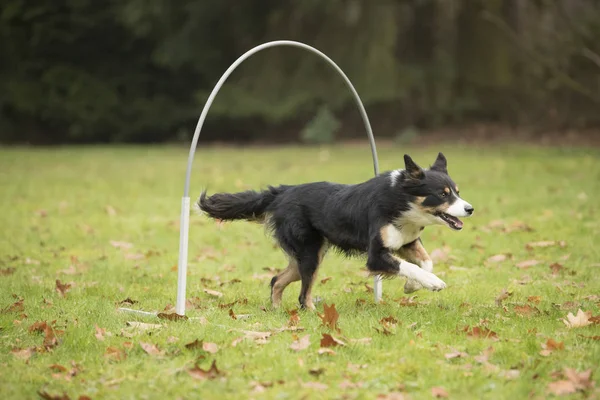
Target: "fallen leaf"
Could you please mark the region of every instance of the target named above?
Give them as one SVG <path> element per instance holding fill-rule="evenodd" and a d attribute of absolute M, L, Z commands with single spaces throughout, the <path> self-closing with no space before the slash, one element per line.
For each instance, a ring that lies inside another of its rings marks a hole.
<path fill-rule="evenodd" d="M 185 346 L 186 348 L 191 350 L 196 349 L 202 349 L 203 347 L 203 341 L 197 339 L 192 342 L 185 344 Z"/>
<path fill-rule="evenodd" d="M 455 352 L 446 353 L 445 356 L 446 359 L 463 358 L 467 357 L 468 355 L 467 353 L 458 351 L 453 351 Z"/>
<path fill-rule="evenodd" d="M 114 347 L 108 347 L 104 355 L 107 358 L 114 361 L 122 361 L 126 359 L 126 352 L 122 349 L 121 349 Z"/>
<path fill-rule="evenodd" d="M 309 369 L 309 374 L 317 377 L 323 374 L 325 370 L 322 368 L 312 368 L 314 369 Z"/>
<path fill-rule="evenodd" d="M 526 304 L 527 305 L 515 305 L 514 308 L 515 313 L 522 315 L 527 316 L 531 315 L 535 313 L 539 313 L 539 311 L 537 308 Z"/>
<path fill-rule="evenodd" d="M 502 301 L 506 300 L 509 297 L 514 293 L 507 291 L 507 289 L 502 289 L 501 293 L 499 295 L 495 300 L 496 305 L 500 307 L 501 305 L 502 307 Z"/>
<path fill-rule="evenodd" d="M 545 356 L 549 356 L 553 351 L 558 350 L 563 350 L 564 348 L 564 342 L 556 342 L 556 341 L 552 339 L 548 339 L 546 343 L 542 343 L 541 347 L 544 349 L 540 351 L 540 355 Z"/>
<path fill-rule="evenodd" d="M 560 380 L 553 382 L 549 383 L 547 388 L 549 392 L 557 396 L 574 393 L 577 391 L 574 384 L 567 380 Z"/>
<path fill-rule="evenodd" d="M 52 395 L 45 391 L 39 391 L 37 392 L 39 397 L 45 400 L 70 400 L 70 398 L 64 391 L 62 395 Z"/>
<path fill-rule="evenodd" d="M 499 263 L 507 260 L 508 258 L 509 257 L 505 254 L 499 254 L 492 256 L 487 259 L 487 262 L 494 263 Z"/>
<path fill-rule="evenodd" d="M 306 335 L 301 338 L 297 340 L 296 340 L 290 345 L 290 349 L 294 350 L 295 351 L 299 351 L 304 350 L 309 347 L 310 343 L 309 339 L 311 335 Z"/>
<path fill-rule="evenodd" d="M 106 333 L 106 329 L 98 327 L 98 325 L 95 325 L 95 330 L 96 332 L 94 336 L 99 340 L 102 341 L 104 341 L 104 334 Z"/>
<path fill-rule="evenodd" d="M 432 387 L 431 390 L 432 396 L 438 398 L 446 398 L 449 396 L 447 391 L 444 388 L 440 387 Z"/>
<path fill-rule="evenodd" d="M 497 338 L 497 334 L 494 332 L 484 327 L 481 327 L 475 326 L 471 328 L 470 326 L 466 326 L 463 328 L 463 332 L 466 332 L 468 337 L 481 338 Z"/>
<path fill-rule="evenodd" d="M 526 246 L 525 246 L 527 250 L 532 250 L 535 248 L 543 248 L 555 246 L 559 246 L 563 248 L 567 246 L 565 241 L 537 241 L 539 242 L 535 242 L 527 243 Z"/>
<path fill-rule="evenodd" d="M 338 322 L 339 315 L 335 307 L 335 304 L 331 304 L 329 307 L 326 303 L 323 304 L 324 310 L 324 314 L 318 314 L 318 315 L 322 321 L 322 324 L 332 330 L 340 331 L 337 326 L 337 320 Z"/>
<path fill-rule="evenodd" d="M 380 324 L 381 324 L 387 327 L 394 327 L 398 324 L 398 320 L 392 316 L 387 316 L 389 317 L 385 317 L 380 320 Z"/>
<path fill-rule="evenodd" d="M 345 343 L 339 339 L 338 339 L 333 336 L 323 332 L 322 337 L 320 343 L 321 348 L 332 347 L 341 346 L 345 346 Z"/>
<path fill-rule="evenodd" d="M 290 318 L 288 322 L 288 326 L 298 326 L 299 322 L 300 322 L 300 318 L 298 314 L 298 310 L 296 309 L 289 311 L 290 317 Z"/>
<path fill-rule="evenodd" d="M 328 348 L 321 348 L 318 350 L 318 354 L 321 355 L 325 354 L 330 355 L 334 355 L 336 354 L 335 351 L 332 350 Z"/>
<path fill-rule="evenodd" d="M 205 288 L 206 289 L 203 289 L 205 293 L 210 295 L 214 297 L 218 297 L 219 298 L 223 296 L 223 293 L 222 293 L 218 291 L 213 290 Z"/>
<path fill-rule="evenodd" d="M 127 298 L 119 302 L 120 305 L 133 305 L 139 302 L 135 300 L 130 299 L 132 298 L 127 297 Z"/>
<path fill-rule="evenodd" d="M 534 303 L 535 304 L 539 304 L 541 300 L 541 297 L 539 296 L 528 296 L 527 298 L 528 302 Z"/>
<path fill-rule="evenodd" d="M 22 349 L 15 349 L 11 350 L 11 354 L 17 358 L 22 359 L 20 360 L 28 361 L 29 359 L 35 351 L 34 347 L 30 348 Z"/>
<path fill-rule="evenodd" d="M 214 354 L 218 352 L 218 345 L 214 343 L 203 343 L 202 346 L 203 350 L 209 353 Z"/>
<path fill-rule="evenodd" d="M 190 319 L 187 316 L 178 314 L 174 312 L 172 313 L 158 313 L 157 315 L 159 319 L 163 319 L 173 321 L 177 321 L 186 320 Z"/>
<path fill-rule="evenodd" d="M 24 310 L 24 299 L 19 299 L 18 301 L 9 306 L 8 306 L 2 310 L 2 313 L 21 312 L 25 311 Z"/>
<path fill-rule="evenodd" d="M 552 275 L 557 275 L 565 268 L 559 263 L 554 263 L 549 266 L 549 267 L 551 270 Z"/>
<path fill-rule="evenodd" d="M 321 284 L 325 284 L 326 283 L 332 279 L 332 277 L 327 277 L 320 280 Z"/>
<path fill-rule="evenodd" d="M 237 320 L 237 317 L 233 310 L 233 309 L 230 308 L 228 312 L 229 315 L 232 319 Z"/>
<path fill-rule="evenodd" d="M 61 281 L 57 279 L 56 282 L 56 291 L 63 297 L 65 297 L 66 294 L 71 287 L 71 284 L 62 283 Z"/>
<path fill-rule="evenodd" d="M 589 336 L 581 335 L 577 335 L 580 337 L 597 341 L 600 341 L 600 335 L 594 336 Z"/>
<path fill-rule="evenodd" d="M 61 365 L 57 364 L 53 364 L 49 366 L 49 369 L 53 370 L 57 372 L 66 372 L 67 370 L 67 368 Z"/>
<path fill-rule="evenodd" d="M 221 371 L 219 371 L 216 365 L 216 360 L 213 360 L 211 367 L 207 370 L 202 369 L 196 365 L 192 368 L 187 370 L 188 374 L 192 377 L 196 379 L 203 380 L 213 380 L 223 375 Z"/>
<path fill-rule="evenodd" d="M 568 368 L 564 368 L 563 372 L 567 379 L 572 382 L 577 390 L 584 390 L 592 388 L 594 386 L 594 382 L 591 379 L 592 373 L 592 369 L 589 369 L 580 373 L 574 369 Z"/>
<path fill-rule="evenodd" d="M 164 355 L 164 351 L 159 350 L 155 344 L 143 342 L 139 342 L 140 347 L 148 354 L 154 356 L 160 356 Z"/>
<path fill-rule="evenodd" d="M 143 332 L 155 329 L 159 329 L 163 327 L 163 325 L 159 324 L 153 324 L 135 321 L 127 321 L 126 324 L 131 327 L 135 330 L 137 330 Z"/>
<path fill-rule="evenodd" d="M 522 261 L 516 264 L 516 267 L 522 269 L 526 269 L 534 266 L 539 264 L 541 262 L 537 260 L 532 259 L 534 260 L 530 260 Z"/>
<path fill-rule="evenodd" d="M 16 271 L 15 268 L 9 267 L 7 268 L 0 269 L 0 276 L 6 276 L 11 275 Z"/>
<path fill-rule="evenodd" d="M 372 338 L 368 337 L 365 338 L 353 339 L 348 340 L 352 343 L 357 344 L 365 344 L 363 345 L 371 344 L 372 340 Z"/>
<path fill-rule="evenodd" d="M 563 321 L 568 328 L 572 328 L 583 327 L 591 324 L 592 322 L 589 321 L 589 319 L 592 315 L 591 312 L 584 312 L 580 309 L 578 309 L 578 313 L 574 316 L 570 311 L 567 316 L 567 320 L 563 319 Z"/>

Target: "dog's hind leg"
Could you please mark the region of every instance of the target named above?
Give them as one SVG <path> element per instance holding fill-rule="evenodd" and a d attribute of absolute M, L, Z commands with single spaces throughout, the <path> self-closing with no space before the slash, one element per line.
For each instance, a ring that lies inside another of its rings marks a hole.
<path fill-rule="evenodd" d="M 298 263 L 294 258 L 290 257 L 290 261 L 288 267 L 283 271 L 274 277 L 271 281 L 271 299 L 273 307 L 277 308 L 280 306 L 283 292 L 288 285 L 293 282 L 300 280 L 301 278 L 298 268 Z"/>
<path fill-rule="evenodd" d="M 417 265 L 428 272 L 433 272 L 433 264 L 431 259 L 424 247 L 420 238 L 404 246 L 398 251 L 398 255 L 402 258 Z M 410 279 L 405 283 L 404 290 L 405 293 L 411 293 L 421 289 L 422 287 L 419 283 L 414 280 Z"/>
<path fill-rule="evenodd" d="M 303 255 L 300 259 L 299 265 L 299 269 L 302 281 L 302 285 L 299 300 L 301 308 L 314 310 L 315 306 L 313 302 L 312 293 L 313 285 L 317 275 L 318 269 L 328 249 L 328 244 L 321 238 L 318 244 L 313 244 L 309 245 L 304 248 Z"/>

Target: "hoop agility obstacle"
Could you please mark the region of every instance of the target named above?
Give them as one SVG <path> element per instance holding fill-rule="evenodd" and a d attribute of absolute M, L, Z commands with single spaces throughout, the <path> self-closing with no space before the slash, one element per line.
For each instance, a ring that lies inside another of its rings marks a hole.
<path fill-rule="evenodd" d="M 310 46 L 300 42 L 294 41 L 281 40 L 264 43 L 251 49 L 238 58 L 225 72 L 219 80 L 210 94 L 203 109 L 196 126 L 190 149 L 187 166 L 183 196 L 181 204 L 180 234 L 176 307 L 176 314 L 185 315 L 188 250 L 190 207 L 189 189 L 192 165 L 200 133 L 207 114 L 218 92 L 228 77 L 242 62 L 254 54 L 265 49 L 278 46 L 288 46 L 300 48 L 316 54 L 329 63 L 341 76 L 352 93 L 361 115 L 369 139 L 375 176 L 379 174 L 378 160 L 374 138 L 371 126 L 363 104 L 356 90 L 346 75 L 337 64 L 322 52 Z M 382 294 L 382 281 L 380 276 L 375 276 L 374 281 L 374 292 L 375 302 L 380 302 Z"/>

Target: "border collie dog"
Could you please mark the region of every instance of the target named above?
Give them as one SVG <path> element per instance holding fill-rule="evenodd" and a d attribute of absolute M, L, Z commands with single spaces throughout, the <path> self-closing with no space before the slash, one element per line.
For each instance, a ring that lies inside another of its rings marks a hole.
<path fill-rule="evenodd" d="M 445 225 L 454 230 L 461 230 L 464 224 L 458 217 L 472 216 L 474 208 L 460 197 L 458 187 L 448 175 L 446 157 L 440 152 L 430 169 L 422 169 L 408 155 L 404 155 L 405 169 L 386 172 L 365 182 L 352 185 L 324 182 L 319 182 L 290 186 L 269 186 L 267 190 L 236 193 L 218 193 L 208 197 L 205 190 L 198 200 L 198 207 L 210 217 L 221 220 L 245 220 L 263 223 L 269 228 L 280 246 L 289 258 L 289 266 L 271 280 L 271 300 L 274 308 L 280 305 L 284 289 L 292 282 L 302 280 L 299 301 L 302 308 L 314 309 L 311 291 L 319 267 L 329 247 L 334 247 L 348 255 L 366 255 L 366 265 L 371 274 L 392 277 L 400 276 L 407 279 L 403 292 L 410 293 L 423 288 L 433 291 L 443 290 L 447 285 L 433 273 L 433 264 L 420 239 L 421 232 L 427 225 Z"/>

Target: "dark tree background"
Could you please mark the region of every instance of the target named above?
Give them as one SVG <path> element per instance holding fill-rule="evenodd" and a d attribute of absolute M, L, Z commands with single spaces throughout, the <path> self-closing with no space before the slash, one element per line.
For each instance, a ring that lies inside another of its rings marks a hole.
<path fill-rule="evenodd" d="M 407 127 L 422 129 L 480 122 L 551 129 L 600 127 L 600 0 L 112 0 L 3 0 L 0 10 L 0 140 L 7 142 L 55 143 L 76 142 L 141 142 L 189 139 L 204 101 L 225 69 L 246 50 L 265 41 L 281 39 L 300 40 L 323 51 L 341 66 L 361 94 L 379 136 L 394 136 Z M 341 136 L 364 135 L 352 99 L 340 78 L 321 59 L 295 48 L 274 48 L 258 54 L 239 67 L 216 98 L 203 139 L 236 140 L 298 140 L 302 128 L 324 108 L 342 122 Z"/>

